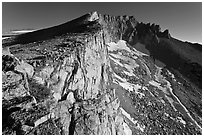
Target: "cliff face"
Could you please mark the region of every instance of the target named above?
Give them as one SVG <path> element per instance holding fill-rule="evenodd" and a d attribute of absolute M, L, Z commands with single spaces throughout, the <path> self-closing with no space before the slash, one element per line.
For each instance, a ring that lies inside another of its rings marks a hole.
<path fill-rule="evenodd" d="M 2 105 L 3 111 L 2 115 L 3 121 L 2 130 L 4 134 L 91 134 L 95 135 L 104 134 L 110 135 L 143 134 L 201 134 L 201 124 L 200 99 L 195 102 L 196 98 L 191 97 L 190 94 L 185 96 L 187 99 L 180 98 L 184 92 L 184 86 L 178 84 L 177 79 L 165 68 L 161 68 L 154 64 L 149 55 L 142 53 L 128 44 L 133 45 L 151 36 L 151 40 L 146 42 L 155 41 L 156 36 L 163 37 L 169 37 L 167 30 L 163 33 L 156 29 L 159 26 L 151 25 L 150 31 L 143 29 L 139 29 L 141 25 L 133 17 L 125 16 L 115 16 L 103 15 L 93 12 L 67 23 L 54 27 L 25 34 L 3 41 L 2 86 Z M 190 100 L 197 103 L 199 108 L 195 109 L 192 105 L 183 105 Z M 198 92 L 193 94 L 197 97 L 200 97 Z M 177 86 L 181 89 L 176 90 Z"/>
<path fill-rule="evenodd" d="M 18 52 L 16 56 L 22 56 L 18 59 L 27 59 L 32 66 L 21 62 L 15 61 L 19 64 L 9 69 L 4 69 L 5 83 L 6 85 L 9 76 L 14 77 L 13 83 L 16 84 L 20 81 L 22 82 L 16 87 L 12 87 L 13 93 L 9 88 L 9 92 L 3 91 L 3 102 L 5 102 L 3 109 L 11 115 L 5 115 L 6 119 L 13 119 L 20 122 L 17 130 L 15 126 L 16 121 L 10 125 L 6 125 L 2 128 L 9 128 L 8 126 L 12 126 L 4 133 L 12 132 L 14 134 L 64 134 L 131 134 L 131 131 L 125 122 L 118 109 L 120 104 L 118 99 L 115 94 L 115 90 L 111 88 L 111 77 L 108 53 L 103 31 L 99 31 L 93 34 L 81 35 L 82 36 L 81 40 L 79 35 L 72 36 L 68 39 L 61 37 L 54 39 L 55 43 L 51 45 L 50 40 L 39 43 L 32 44 L 32 47 L 25 45 L 30 52 L 34 48 L 39 50 L 43 55 L 38 55 L 35 53 L 29 52 L 29 57 Z M 38 126 L 41 124 L 56 124 L 55 120 L 59 120 L 61 127 L 55 126 L 53 131 L 42 131 L 48 129 L 43 129 Z M 33 106 L 46 109 L 45 112 L 35 112 L 36 111 Z M 19 98 L 27 101 L 25 106 L 21 104 L 25 101 L 19 101 Z M 35 69 L 35 73 L 31 73 L 28 70 L 29 66 L 31 70 Z M 15 58 L 13 55 L 3 55 L 6 57 Z M 10 100 L 17 100 L 14 104 Z M 35 119 L 30 120 L 28 119 L 35 116 Z M 18 90 L 20 93 L 13 95 Z M 29 118 L 24 113 L 30 114 Z M 49 47 L 46 46 L 49 42 Z M 35 113 L 28 113 L 31 111 Z"/>

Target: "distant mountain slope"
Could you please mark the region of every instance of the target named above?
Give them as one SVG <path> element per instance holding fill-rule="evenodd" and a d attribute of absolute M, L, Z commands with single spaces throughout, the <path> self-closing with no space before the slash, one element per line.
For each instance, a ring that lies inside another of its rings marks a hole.
<path fill-rule="evenodd" d="M 92 19 L 90 14 L 86 14 L 79 18 L 73 20 L 66 23 L 49 28 L 47 28 L 43 29 L 28 33 L 19 35 L 15 37 L 12 43 L 13 44 L 24 44 L 36 41 L 39 41 L 48 39 L 68 33 L 81 32 L 90 30 L 92 29 L 88 27 L 93 25 L 91 24 L 94 24 L 94 20 Z"/>

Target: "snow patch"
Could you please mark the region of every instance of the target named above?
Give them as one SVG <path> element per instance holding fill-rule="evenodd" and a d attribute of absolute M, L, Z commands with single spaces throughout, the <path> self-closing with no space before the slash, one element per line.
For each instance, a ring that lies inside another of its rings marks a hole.
<path fill-rule="evenodd" d="M 137 120 L 136 120 L 130 116 L 130 114 L 126 112 L 123 108 L 120 108 L 121 111 L 123 115 L 127 117 L 132 123 L 136 125 L 136 128 L 142 131 L 143 132 L 144 132 L 145 126 L 146 125 L 140 125 Z"/>
<path fill-rule="evenodd" d="M 150 84 L 156 87 L 160 88 L 161 86 L 160 87 L 161 84 L 153 80 L 149 81 L 149 83 Z"/>
<path fill-rule="evenodd" d="M 133 120 L 135 119 L 131 117 L 129 113 L 128 113 L 122 108 L 120 108 L 121 111 L 123 115 L 127 117 L 133 124 L 136 124 L 138 122 L 135 120 Z"/>
<path fill-rule="evenodd" d="M 126 41 L 122 40 L 120 40 L 116 43 L 114 42 L 107 43 L 108 47 L 108 50 L 111 51 L 124 50 L 129 51 L 127 52 L 131 52 L 130 48 L 128 46 L 127 48 Z"/>
<path fill-rule="evenodd" d="M 174 103 L 173 105 L 174 100 L 166 95 L 165 96 L 166 98 L 174 110 L 174 111 L 178 111 L 177 110 L 174 105 Z"/>
<path fill-rule="evenodd" d="M 159 88 L 158 89 L 162 90 L 166 95 L 165 96 L 175 111 L 176 111 L 176 109 L 173 103 L 173 102 L 177 102 L 186 112 L 189 117 L 195 124 L 200 130 L 201 128 L 198 124 L 193 118 L 190 114 L 188 110 L 181 102 L 177 96 L 173 93 L 173 89 L 171 88 L 171 84 L 168 80 L 167 81 L 165 77 L 161 75 L 161 70 L 162 68 L 155 66 L 157 67 L 157 71 L 155 77 L 155 78 L 158 82 L 167 83 L 164 86 L 164 88 L 160 86 L 157 82 L 151 81 L 148 83 L 155 86 Z M 168 97 L 168 95 L 172 95 L 175 99 L 174 101 L 171 97 Z M 171 76 L 174 78 L 175 78 L 172 74 Z M 181 121 L 183 122 L 182 119 Z"/>
<path fill-rule="evenodd" d="M 119 82 L 117 81 L 118 78 L 121 82 L 126 82 L 126 79 L 122 78 L 115 73 L 114 72 L 114 77 L 117 78 L 117 79 L 113 79 L 113 82 Z"/>
<path fill-rule="evenodd" d="M 135 67 L 139 67 L 139 65 L 132 59 L 128 57 L 116 54 L 114 54 L 110 53 L 110 59 L 112 60 L 116 63 L 122 67 L 124 67 L 130 72 L 125 71 L 127 72 L 123 72 L 127 75 L 130 76 L 134 76 L 133 70 Z M 124 63 L 123 64 L 119 61 L 123 61 Z"/>
<path fill-rule="evenodd" d="M 129 76 L 134 76 L 134 74 L 130 72 L 124 71 L 123 72 L 123 73 Z"/>
<path fill-rule="evenodd" d="M 143 87 L 138 84 L 132 84 L 126 81 L 126 79 L 121 78 L 121 77 L 114 73 L 114 75 L 117 79 L 114 78 L 113 82 L 116 83 L 125 89 L 129 91 L 133 91 L 141 98 L 145 96 L 145 94 L 137 91 Z M 117 80 L 118 79 L 120 80 Z"/>
<path fill-rule="evenodd" d="M 165 77 L 164 77 L 161 75 L 162 68 L 161 67 L 156 66 L 157 67 L 157 69 L 154 76 L 155 76 L 155 79 L 156 81 L 154 81 L 152 80 L 152 81 L 149 81 L 149 84 L 153 85 L 154 86 L 157 87 L 159 90 L 163 91 L 163 93 L 165 93 L 165 97 L 168 101 L 172 107 L 175 111 L 177 111 L 173 103 L 174 103 L 174 100 L 172 98 L 167 95 L 170 95 L 172 93 L 172 88 L 171 88 L 171 85 L 169 81 L 166 80 Z M 166 85 L 164 85 L 164 87 L 161 86 L 161 83 L 163 83 L 164 84 L 165 83 Z M 158 83 L 158 82 L 161 82 L 161 83 Z M 158 81 L 158 82 L 155 82 Z"/>
<path fill-rule="evenodd" d="M 133 91 L 137 92 L 139 88 L 140 90 L 141 88 L 141 86 L 137 84 L 136 85 L 128 83 L 129 82 L 124 82 L 126 83 L 119 83 L 119 85 L 120 85 L 125 89 L 129 91 Z M 138 93 L 139 93 L 139 92 L 138 91 Z"/>
<path fill-rule="evenodd" d="M 136 127 L 143 132 L 144 132 L 145 126 L 146 125 L 141 125 L 137 123 L 137 126 Z"/>
<path fill-rule="evenodd" d="M 177 121 L 178 121 L 183 124 L 185 125 L 186 123 L 183 119 L 182 117 L 177 117 Z"/>
<path fill-rule="evenodd" d="M 11 37 L 3 37 L 2 40 L 10 38 Z"/>
<path fill-rule="evenodd" d="M 125 50 L 132 54 L 132 56 L 136 56 L 134 55 L 139 56 L 150 56 L 146 54 L 139 51 L 134 48 L 131 48 L 131 49 L 127 46 L 127 42 L 123 40 L 119 40 L 117 43 L 113 42 L 107 43 L 108 47 L 108 50 L 112 52 L 114 51 L 121 50 Z"/>
<path fill-rule="evenodd" d="M 123 66 L 123 64 L 119 62 L 121 61 L 117 59 L 116 59 L 110 55 L 111 56 L 109 56 L 112 61 L 113 61 L 118 65 Z"/>
<path fill-rule="evenodd" d="M 12 31 L 11 33 L 18 34 L 26 33 L 36 31 L 34 30 L 14 30 L 16 31 Z"/>
<path fill-rule="evenodd" d="M 156 87 L 160 90 L 164 92 L 165 94 L 170 95 L 166 90 L 166 88 L 161 86 L 161 84 L 153 80 L 152 80 L 148 82 L 150 83 L 149 84 Z"/>
<path fill-rule="evenodd" d="M 134 48 L 133 49 L 135 54 L 139 56 L 149 56 L 149 55 L 139 51 Z"/>

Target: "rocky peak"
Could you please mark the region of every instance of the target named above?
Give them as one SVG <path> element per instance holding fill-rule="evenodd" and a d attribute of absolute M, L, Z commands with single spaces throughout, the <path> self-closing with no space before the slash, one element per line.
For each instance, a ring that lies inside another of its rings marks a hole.
<path fill-rule="evenodd" d="M 135 49 L 133 45 L 144 44 L 147 40 L 149 45 L 155 45 L 159 43 L 160 38 L 168 36 L 168 31 L 161 33 L 158 25 L 139 23 L 133 16 L 119 16 L 101 15 L 94 11 L 69 22 L 49 28 L 17 36 L 10 41 L 3 41 L 4 48 L 2 78 L 3 130 L 3 134 L 42 134 L 77 135 L 82 134 L 103 135 L 152 134 L 201 134 L 201 103 L 193 98 L 189 92 L 186 96 L 186 100 L 182 96 L 188 89 L 178 83 L 179 78 L 175 76 L 166 68 L 158 67 L 151 59 L 149 55 Z M 196 110 L 193 104 L 185 105 L 189 100 L 197 105 Z M 194 92 L 194 96 L 199 97 L 199 92 Z"/>
<path fill-rule="evenodd" d="M 90 13 L 88 14 L 90 14 L 90 18 L 87 20 L 91 21 L 95 21 L 100 18 L 99 17 L 99 16 L 97 12 L 95 11 Z"/>
<path fill-rule="evenodd" d="M 59 36 L 70 32 L 71 33 L 76 33 L 86 31 L 91 31 L 96 30 L 99 28 L 103 29 L 106 34 L 104 35 L 109 35 L 108 38 L 111 38 L 112 41 L 117 41 L 121 39 L 125 40 L 132 45 L 138 42 L 138 41 L 142 42 L 148 34 L 149 36 L 150 34 L 153 40 L 153 36 L 159 37 L 170 38 L 170 35 L 168 29 L 163 32 L 160 31 L 160 27 L 159 25 L 155 25 L 154 22 L 150 27 L 150 23 L 144 24 L 146 23 L 140 23 L 132 16 L 126 16 L 128 15 L 120 16 L 114 16 L 105 14 L 105 15 L 100 14 L 95 11 L 84 15 L 78 18 L 66 23 L 56 26 L 24 34 L 23 34 L 3 40 L 3 45 L 15 44 L 22 43 L 26 43 L 47 39 L 52 38 L 55 36 Z"/>

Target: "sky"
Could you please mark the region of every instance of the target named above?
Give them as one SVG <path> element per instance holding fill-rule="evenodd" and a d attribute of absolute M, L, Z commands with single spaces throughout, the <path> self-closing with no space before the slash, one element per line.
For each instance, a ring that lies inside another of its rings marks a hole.
<path fill-rule="evenodd" d="M 2 2 L 2 32 L 3 34 L 7 33 L 12 30 L 31 29 L 38 29 L 45 28 L 57 25 L 71 20 L 93 11 L 96 11 L 101 14 L 120 15 L 132 15 L 140 22 L 160 24 L 162 30 L 169 29 L 171 36 L 184 41 L 196 42 L 197 43 L 202 43 L 202 2 L 190 2 L 186 3 L 182 2 L 180 3 L 176 2 L 172 3 L 164 2 L 163 3 L 153 2 L 154 3 L 146 2 L 142 3 L 142 2 L 107 2 L 102 3 L 98 2 L 78 2 L 74 3 L 68 2 L 64 3 L 60 2 L 50 3 L 46 3 L 39 2 L 33 3 L 29 2 L 25 3 L 20 2 L 16 3 L 6 2 Z"/>

